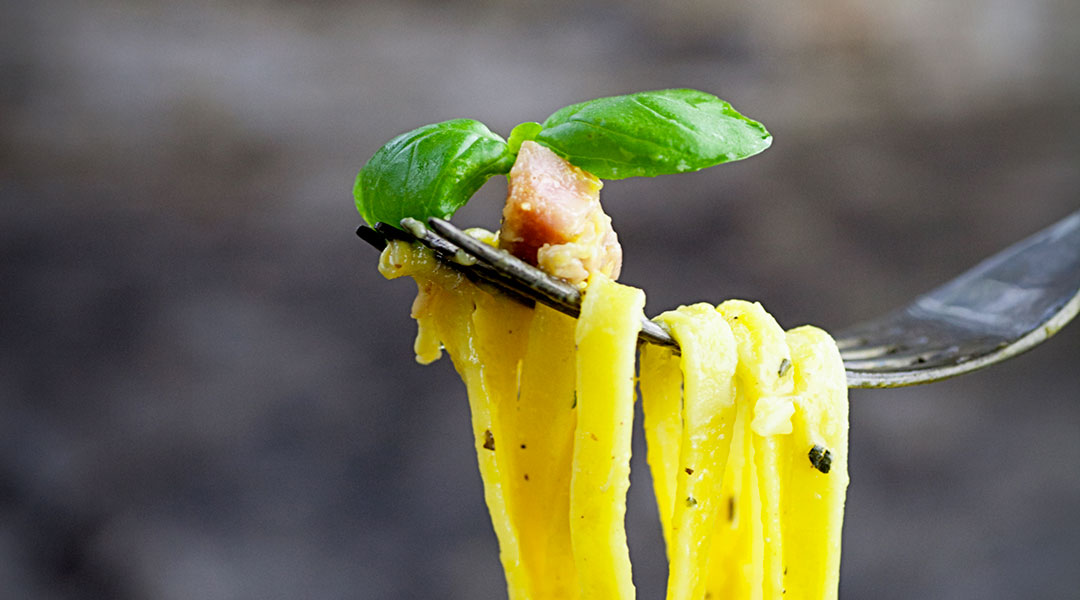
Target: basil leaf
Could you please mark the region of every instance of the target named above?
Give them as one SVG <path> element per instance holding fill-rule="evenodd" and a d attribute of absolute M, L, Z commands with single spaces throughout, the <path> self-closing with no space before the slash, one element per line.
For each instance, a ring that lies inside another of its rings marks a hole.
<path fill-rule="evenodd" d="M 378 150 L 356 176 L 354 196 L 358 211 L 367 223 L 372 226 L 381 221 L 398 227 L 401 219 L 411 217 L 424 221 L 430 217 L 448 218 L 459 208 L 493 175 L 508 173 L 514 160 L 505 141 L 477 120 L 455 119 L 422 127 L 395 137 Z"/>
<path fill-rule="evenodd" d="M 596 99 L 560 109 L 545 120 L 535 140 L 556 152 L 573 164 L 603 179 L 618 179 L 635 176 L 652 176 L 692 171 L 751 156 L 769 147 L 772 137 L 760 123 L 742 116 L 727 102 L 707 93 L 690 89 L 669 89 Z"/>
<path fill-rule="evenodd" d="M 516 155 L 520 148 L 521 144 L 525 141 L 534 139 L 542 129 L 541 124 L 534 122 L 523 122 L 513 128 L 507 140 L 510 152 Z"/>

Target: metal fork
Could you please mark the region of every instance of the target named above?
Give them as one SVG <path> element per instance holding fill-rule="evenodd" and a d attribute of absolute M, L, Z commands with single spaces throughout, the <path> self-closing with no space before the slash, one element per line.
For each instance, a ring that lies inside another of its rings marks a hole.
<path fill-rule="evenodd" d="M 885 388 L 927 383 L 974 371 L 1018 355 L 1054 335 L 1080 311 L 1080 210 L 989 258 L 953 280 L 921 296 L 899 310 L 843 330 L 835 335 L 844 362 L 849 388 Z M 431 218 L 428 225 L 406 217 L 399 229 L 380 223 L 373 229 L 361 225 L 356 234 L 380 250 L 388 239 L 418 240 L 433 250 L 444 263 L 460 271 L 479 284 L 494 287 L 523 303 L 540 302 L 575 317 L 580 313 L 581 293 L 577 288 L 471 236 L 442 219 Z M 639 339 L 646 342 L 679 348 L 669 333 L 656 322 L 644 319 Z"/>

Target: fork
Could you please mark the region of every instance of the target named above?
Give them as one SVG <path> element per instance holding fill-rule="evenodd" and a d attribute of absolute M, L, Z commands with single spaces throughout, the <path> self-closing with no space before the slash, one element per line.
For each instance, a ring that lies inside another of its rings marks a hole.
<path fill-rule="evenodd" d="M 1080 311 L 1080 210 L 1062 220 L 992 256 L 951 281 L 919 297 L 901 309 L 839 331 L 835 337 L 843 359 L 849 388 L 887 388 L 934 382 L 987 367 L 1027 351 L 1055 334 Z M 581 293 L 577 288 L 467 234 L 445 220 L 431 217 L 426 225 L 415 219 L 402 219 L 400 229 L 379 222 L 374 229 L 361 225 L 356 234 L 381 251 L 389 239 L 417 240 L 432 249 L 441 261 L 483 286 L 498 290 L 525 304 L 540 302 L 576 318 L 580 313 Z M 678 344 L 659 323 L 643 318 L 639 340 L 678 349 Z"/>

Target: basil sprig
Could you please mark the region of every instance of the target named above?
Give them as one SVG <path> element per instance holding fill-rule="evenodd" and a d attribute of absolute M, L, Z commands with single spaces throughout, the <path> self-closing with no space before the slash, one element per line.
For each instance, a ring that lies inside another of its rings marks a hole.
<path fill-rule="evenodd" d="M 360 215 L 371 225 L 381 221 L 397 226 L 402 218 L 450 217 L 491 175 L 508 173 L 522 142 L 531 139 L 553 150 L 571 163 L 605 180 L 688 172 L 751 156 L 769 147 L 772 138 L 762 125 L 741 115 L 726 102 L 710 94 L 690 89 L 669 89 L 602 98 L 568 106 L 552 114 L 543 123 L 525 122 L 514 129 L 508 143 L 477 120 L 459 119 L 424 126 L 396 137 L 378 150 L 358 174 L 353 192 Z"/>

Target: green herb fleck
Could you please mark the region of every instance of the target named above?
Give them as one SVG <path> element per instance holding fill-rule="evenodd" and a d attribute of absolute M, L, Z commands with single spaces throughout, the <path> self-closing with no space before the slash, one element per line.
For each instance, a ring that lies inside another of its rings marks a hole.
<path fill-rule="evenodd" d="M 791 364 L 790 360 L 787 358 L 783 358 L 780 364 L 778 371 L 778 376 L 783 377 L 790 370 Z"/>
<path fill-rule="evenodd" d="M 819 445 L 814 445 L 809 452 L 809 459 L 812 466 L 821 472 L 826 474 L 830 471 L 832 459 L 831 452 L 827 449 Z"/>

